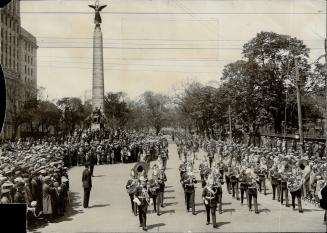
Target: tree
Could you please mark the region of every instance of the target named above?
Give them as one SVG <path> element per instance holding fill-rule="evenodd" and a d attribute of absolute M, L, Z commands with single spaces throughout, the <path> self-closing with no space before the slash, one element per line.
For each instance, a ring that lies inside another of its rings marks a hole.
<path fill-rule="evenodd" d="M 63 127 L 65 132 L 71 134 L 73 133 L 77 126 L 78 127 L 82 127 L 86 119 L 91 113 L 91 112 L 84 107 L 80 98 L 73 97 L 71 98 L 65 97 L 57 101 L 57 106 L 61 109 L 62 113 Z"/>
<path fill-rule="evenodd" d="M 166 105 L 169 103 L 169 99 L 167 96 L 153 93 L 154 92 L 146 91 L 142 96 L 143 102 L 146 110 L 146 114 L 147 118 L 149 124 L 154 127 L 157 135 L 158 135 L 160 131 L 164 126 L 167 122 L 167 115 L 168 109 Z"/>
<path fill-rule="evenodd" d="M 10 80 L 7 84 L 7 89 L 6 87 L 7 95 L 7 101 L 8 101 L 6 113 L 6 122 L 11 125 L 12 131 L 12 139 L 16 138 L 20 127 L 25 123 L 31 122 L 33 117 L 33 113 L 37 106 L 37 90 L 30 88 L 26 88 L 20 81 L 14 80 Z"/>
<path fill-rule="evenodd" d="M 239 60 L 226 66 L 223 71 L 223 75 L 222 79 L 224 83 L 221 88 L 226 101 L 232 106 L 232 115 L 235 123 L 243 126 L 243 130 L 250 135 L 250 140 L 257 134 L 260 127 L 268 123 L 271 116 L 267 110 L 267 105 L 270 101 L 269 96 L 266 96 L 262 88 L 264 80 L 263 81 L 263 76 L 260 75 L 258 67 L 255 62 Z"/>
<path fill-rule="evenodd" d="M 109 122 L 109 125 L 113 128 L 121 127 L 125 127 L 128 121 L 128 118 L 130 110 L 127 105 L 127 104 L 126 100 L 125 102 L 126 94 L 122 92 L 112 93 L 114 92 L 109 92 L 105 97 L 104 106 L 105 104 L 105 111 L 104 113 L 107 118 Z"/>
<path fill-rule="evenodd" d="M 294 59 L 298 60 L 300 75 L 303 79 L 305 83 L 310 72 L 310 66 L 307 60 L 309 56 L 309 49 L 304 45 L 302 41 L 287 35 L 283 35 L 272 32 L 259 32 L 256 36 L 243 46 L 243 56 L 249 61 L 257 64 L 257 73 L 261 75 L 262 79 L 260 87 L 263 92 L 269 101 L 266 106 L 266 111 L 270 113 L 274 120 L 275 131 L 279 133 L 281 132 L 285 106 L 286 92 L 290 93 L 294 91 L 295 82 L 294 67 Z"/>

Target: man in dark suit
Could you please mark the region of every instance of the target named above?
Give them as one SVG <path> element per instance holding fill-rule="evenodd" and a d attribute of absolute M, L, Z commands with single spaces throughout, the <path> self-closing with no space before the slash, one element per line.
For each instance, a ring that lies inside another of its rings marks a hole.
<path fill-rule="evenodd" d="M 90 193 L 92 186 L 92 181 L 91 174 L 89 170 L 89 163 L 85 163 L 85 168 L 82 174 L 82 180 L 84 191 L 84 197 L 83 206 L 84 208 L 88 208 Z"/>

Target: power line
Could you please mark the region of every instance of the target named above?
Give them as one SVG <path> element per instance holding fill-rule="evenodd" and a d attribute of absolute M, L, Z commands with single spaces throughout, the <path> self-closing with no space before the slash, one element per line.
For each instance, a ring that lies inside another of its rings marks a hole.
<path fill-rule="evenodd" d="M 248 39 L 170 39 L 150 38 L 103 38 L 104 41 L 109 40 L 118 41 L 116 40 L 126 41 L 124 40 L 129 41 L 133 40 L 138 41 L 211 41 L 215 42 L 220 41 L 238 41 L 236 42 L 244 41 L 248 41 Z M 86 40 L 93 40 L 93 37 L 69 37 L 43 36 L 38 36 L 36 37 L 41 39 L 43 38 L 52 39 L 73 40 L 77 39 Z M 304 39 L 302 40 L 309 41 L 324 41 L 324 39 Z"/>
<path fill-rule="evenodd" d="M 134 12 L 130 11 L 132 12 L 102 12 L 102 14 L 121 15 L 190 15 L 188 14 L 197 15 L 324 15 L 327 13 L 323 12 L 192 12 L 188 13 L 184 12 Z M 73 11 L 22 11 L 21 14 L 75 14 L 94 14 L 93 12 Z"/>
<path fill-rule="evenodd" d="M 206 61 L 206 62 L 210 61 L 217 62 L 215 61 L 226 62 L 231 62 L 236 60 L 231 60 L 212 58 L 173 58 L 169 57 L 165 58 L 149 57 L 148 58 L 140 57 L 127 58 L 109 57 L 104 57 L 104 60 L 135 60 L 140 61 L 144 60 L 148 61 L 183 61 L 181 62 L 188 61 Z M 57 56 L 43 56 L 41 55 L 37 57 L 39 58 L 43 57 L 44 58 L 50 58 L 69 59 L 86 59 L 93 60 L 93 58 L 91 57 L 77 57 Z"/>
<path fill-rule="evenodd" d="M 216 74 L 219 72 L 215 72 L 195 71 L 181 71 L 163 70 L 156 70 L 138 69 L 126 69 L 108 68 L 109 69 L 104 68 L 104 70 L 113 71 L 111 70 L 122 71 L 134 71 L 151 72 L 160 72 L 177 73 L 211 73 Z M 43 65 L 37 67 L 50 68 L 55 68 L 72 69 L 91 70 L 93 70 L 94 69 L 85 67 L 71 66 L 41 66 Z"/>
<path fill-rule="evenodd" d="M 174 66 L 176 65 L 168 64 L 150 64 L 126 63 L 119 63 L 107 62 L 102 63 L 105 65 L 111 65 L 128 66 L 142 66 L 165 67 L 169 66 L 168 67 Z M 54 60 L 51 60 L 47 61 L 40 61 L 38 62 L 53 63 L 61 63 L 68 64 L 66 63 L 81 64 L 93 64 L 93 62 L 89 62 L 73 61 L 66 61 Z M 211 64 L 207 65 L 203 64 L 205 65 L 196 65 L 198 66 L 192 65 L 192 67 L 217 67 L 220 65 L 213 65 Z M 185 66 L 190 67 L 189 65 L 177 65 L 180 66 Z"/>
<path fill-rule="evenodd" d="M 233 47 L 235 48 L 229 47 L 222 48 L 212 47 L 186 47 L 119 47 L 107 46 L 103 46 L 104 49 L 113 49 L 132 50 L 241 50 L 244 48 L 239 48 Z M 91 49 L 94 47 L 92 46 L 39 46 L 39 48 L 45 48 L 64 49 L 80 49 L 87 48 Z M 309 48 L 307 49 L 314 50 L 320 50 L 325 48 L 320 48 L 316 47 L 318 48 Z"/>

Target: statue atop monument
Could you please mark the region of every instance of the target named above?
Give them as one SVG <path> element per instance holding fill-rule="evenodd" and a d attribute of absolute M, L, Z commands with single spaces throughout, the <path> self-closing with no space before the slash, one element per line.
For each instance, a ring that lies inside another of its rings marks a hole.
<path fill-rule="evenodd" d="M 94 23 L 96 25 L 98 25 L 102 23 L 101 15 L 100 14 L 101 10 L 107 6 L 108 5 L 104 5 L 100 6 L 99 4 L 99 0 L 96 0 L 95 5 L 89 5 L 89 7 L 93 8 L 95 10 L 95 14 Z"/>

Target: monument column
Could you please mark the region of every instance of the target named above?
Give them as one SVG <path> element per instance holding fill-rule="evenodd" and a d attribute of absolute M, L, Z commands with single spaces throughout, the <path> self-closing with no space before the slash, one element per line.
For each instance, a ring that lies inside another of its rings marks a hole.
<path fill-rule="evenodd" d="M 93 74 L 92 95 L 92 106 L 93 110 L 97 109 L 97 108 L 101 110 L 103 113 L 104 109 L 104 80 L 103 59 L 103 42 L 101 28 L 99 23 L 95 27 L 94 32 L 93 43 Z"/>
<path fill-rule="evenodd" d="M 94 25 L 95 24 L 93 40 L 93 70 L 92 93 L 92 107 L 93 111 L 97 110 L 101 110 L 102 114 L 104 111 L 104 80 L 103 57 L 103 43 L 101 27 L 102 20 L 100 14 L 101 10 L 107 6 L 105 5 L 99 6 L 99 0 L 95 0 L 95 5 L 89 5 L 89 7 L 93 8 L 95 11 Z"/>

